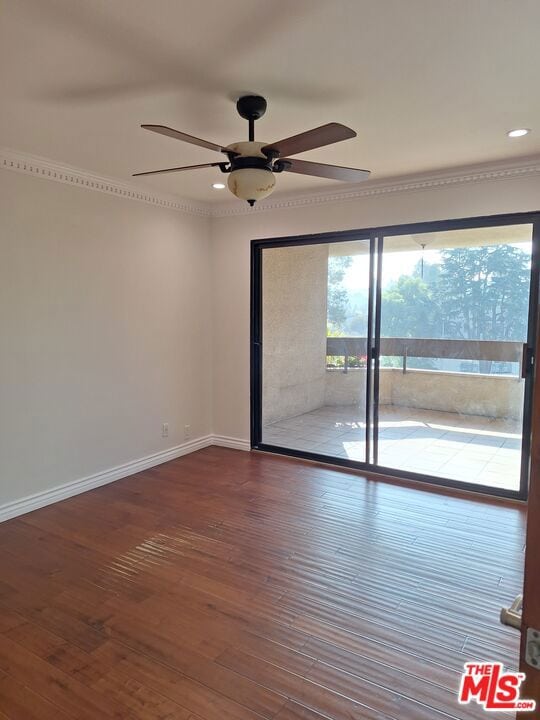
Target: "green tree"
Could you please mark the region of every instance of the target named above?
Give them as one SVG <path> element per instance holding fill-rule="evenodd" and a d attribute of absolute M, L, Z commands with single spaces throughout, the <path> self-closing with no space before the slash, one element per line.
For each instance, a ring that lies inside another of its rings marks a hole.
<path fill-rule="evenodd" d="M 347 290 L 343 286 L 343 281 L 347 268 L 352 264 L 352 258 L 349 256 L 330 256 L 328 262 L 328 274 L 327 319 L 330 324 L 337 329 L 341 329 L 344 325 L 346 320 L 349 301 Z"/>
<path fill-rule="evenodd" d="M 404 275 L 399 278 L 395 284 L 382 293 L 381 335 L 387 337 L 407 337 L 424 338 L 435 337 L 440 325 L 440 314 L 438 306 L 434 303 L 432 289 L 419 277 L 413 277 Z"/>
<path fill-rule="evenodd" d="M 498 245 L 467 248 L 453 248 L 442 251 L 441 271 L 435 287 L 434 296 L 441 308 L 441 320 L 444 337 L 485 340 L 510 340 L 521 341 L 526 338 L 530 267 L 529 254 L 511 245 Z"/>
<path fill-rule="evenodd" d="M 367 336 L 368 328 L 368 315 L 367 310 L 362 311 L 358 311 L 353 314 L 349 319 L 347 325 L 349 332 L 354 336 L 362 337 Z"/>
<path fill-rule="evenodd" d="M 413 272 L 414 276 L 420 278 L 429 286 L 433 286 L 437 283 L 440 273 L 440 265 L 419 260 L 416 264 Z"/>

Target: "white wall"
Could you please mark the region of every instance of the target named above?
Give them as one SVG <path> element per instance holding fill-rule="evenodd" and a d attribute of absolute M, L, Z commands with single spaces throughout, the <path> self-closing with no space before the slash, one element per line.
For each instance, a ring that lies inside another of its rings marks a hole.
<path fill-rule="evenodd" d="M 5 504 L 177 446 L 184 442 L 184 425 L 190 424 L 192 438 L 214 435 L 249 440 L 249 293 L 250 243 L 252 239 L 457 217 L 540 209 L 540 176 L 526 174 L 509 179 L 456 184 L 415 191 L 379 194 L 355 200 L 316 204 L 209 219 L 0 169 L 0 509 Z M 161 422 L 169 422 L 169 438 L 161 438 Z"/>
<path fill-rule="evenodd" d="M 190 424 L 193 439 L 211 433 L 211 338 L 208 219 L 16 173 L 0 170 L 0 505 L 184 443 L 184 424 Z M 169 422 L 169 438 L 161 438 L 161 422 Z"/>
<path fill-rule="evenodd" d="M 250 240 L 256 239 L 433 220 L 540 210 L 540 176 L 532 175 L 469 183 L 456 183 L 418 190 L 395 193 L 383 193 L 359 199 L 253 212 L 249 214 L 218 217 L 212 220 L 213 265 L 214 369 L 214 433 L 249 439 L 249 332 Z"/>

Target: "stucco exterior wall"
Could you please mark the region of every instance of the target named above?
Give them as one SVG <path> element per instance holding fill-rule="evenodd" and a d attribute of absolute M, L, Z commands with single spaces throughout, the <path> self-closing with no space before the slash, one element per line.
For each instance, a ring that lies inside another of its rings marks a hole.
<path fill-rule="evenodd" d="M 382 368 L 380 374 L 379 397 L 380 405 L 391 405 L 497 418 L 521 419 L 523 404 L 524 382 L 514 377 L 419 370 L 409 370 L 404 374 L 399 368 Z M 326 383 L 325 406 L 356 405 L 361 408 L 365 408 L 365 394 L 366 370 L 350 368 L 346 374 L 341 370 L 328 370 L 326 374 Z"/>
<path fill-rule="evenodd" d="M 350 368 L 346 374 L 340 369 L 331 369 L 326 372 L 325 405 L 329 406 L 356 405 L 361 409 L 365 409 L 366 401 L 366 380 L 367 372 L 365 368 Z"/>
<path fill-rule="evenodd" d="M 328 245 L 320 245 L 265 249 L 263 253 L 263 420 L 264 424 L 307 412 L 322 406 L 325 400 Z"/>
<path fill-rule="evenodd" d="M 416 408 L 422 408 L 471 415 L 477 415 L 496 418 L 506 418 L 521 419 L 523 404 L 524 381 L 514 377 L 420 370 L 408 370 L 404 375 L 401 369 L 386 368 L 381 370 L 380 379 L 380 403 Z"/>

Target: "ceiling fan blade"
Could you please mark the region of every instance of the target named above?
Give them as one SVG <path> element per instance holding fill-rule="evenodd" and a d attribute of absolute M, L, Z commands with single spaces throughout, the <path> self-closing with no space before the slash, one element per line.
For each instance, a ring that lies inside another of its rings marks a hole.
<path fill-rule="evenodd" d="M 288 158 L 281 159 L 289 165 L 284 168 L 285 171 L 318 177 L 333 179 L 346 182 L 357 182 L 369 179 L 370 171 L 366 170 L 331 165 Z"/>
<path fill-rule="evenodd" d="M 222 165 L 224 163 L 210 163 L 187 166 L 180 167 L 176 167 L 165 169 L 150 171 L 135 173 L 132 175 L 133 177 L 140 176 L 152 175 L 157 174 L 163 174 L 177 172 L 202 168 L 215 167 Z"/>
<path fill-rule="evenodd" d="M 342 141 L 351 138 L 356 137 L 356 132 L 349 128 L 339 123 L 329 123 L 322 126 L 268 145 L 263 147 L 262 150 L 267 155 L 269 152 L 276 153 L 281 157 L 288 155 L 293 155 Z"/>
<path fill-rule="evenodd" d="M 140 126 L 144 129 L 163 135 L 208 149 L 226 153 L 229 152 L 226 148 L 214 143 L 193 136 L 162 125 L 144 124 Z"/>

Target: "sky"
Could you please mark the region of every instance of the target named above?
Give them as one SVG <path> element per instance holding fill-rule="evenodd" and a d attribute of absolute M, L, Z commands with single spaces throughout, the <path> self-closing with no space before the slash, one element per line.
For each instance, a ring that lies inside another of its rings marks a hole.
<path fill-rule="evenodd" d="M 384 288 L 398 280 L 401 275 L 410 275 L 423 255 L 425 264 L 436 264 L 440 262 L 440 250 L 426 250 L 384 253 L 383 258 L 383 264 L 382 287 Z M 359 290 L 367 290 L 369 286 L 369 255 L 357 255 L 353 257 L 353 262 L 347 270 L 343 282 L 344 288 L 351 292 L 355 292 Z M 515 247 L 530 252 L 531 242 L 525 243 L 510 243 Z"/>
<path fill-rule="evenodd" d="M 422 256 L 422 250 L 394 253 L 386 253 L 383 258 L 383 267 L 382 286 L 386 287 L 397 280 L 400 276 L 412 274 L 415 266 Z M 369 289 L 369 255 L 356 255 L 346 273 L 343 282 L 344 287 L 352 293 L 360 289 Z M 426 249 L 424 253 L 424 262 L 432 264 L 439 262 L 439 251 L 430 251 Z"/>

